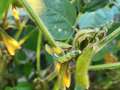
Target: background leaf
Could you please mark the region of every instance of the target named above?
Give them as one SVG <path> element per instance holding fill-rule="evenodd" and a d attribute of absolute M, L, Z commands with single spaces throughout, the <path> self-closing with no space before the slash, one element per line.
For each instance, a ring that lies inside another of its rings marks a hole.
<path fill-rule="evenodd" d="M 0 0 L 0 18 L 1 20 L 3 16 L 5 11 L 7 10 L 12 1 L 13 0 L 6 0 L 8 1 L 4 0 Z"/>
<path fill-rule="evenodd" d="M 51 33 L 53 35 L 54 39 L 59 40 L 67 40 L 73 33 L 72 26 L 73 26 L 75 22 L 76 16 L 75 8 L 72 6 L 68 0 L 51 0 L 53 1 L 48 0 L 44 0 L 47 10 L 43 13 L 42 18 L 45 24 Z"/>
<path fill-rule="evenodd" d="M 79 17 L 78 24 L 80 28 L 94 28 L 99 27 L 97 28 L 108 25 L 109 23 L 109 25 L 114 22 L 116 22 L 115 19 L 116 21 L 115 16 L 117 16 L 118 13 L 120 13 L 119 8 L 115 6 L 111 7 L 113 8 L 105 8 L 99 9 L 95 11 L 91 12 L 87 12 L 83 14 Z"/>

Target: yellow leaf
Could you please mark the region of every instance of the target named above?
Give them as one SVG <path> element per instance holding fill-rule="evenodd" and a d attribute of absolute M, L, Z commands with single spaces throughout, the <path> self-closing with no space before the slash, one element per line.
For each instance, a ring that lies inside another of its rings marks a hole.
<path fill-rule="evenodd" d="M 118 58 L 111 53 L 110 52 L 105 54 L 104 59 L 106 64 L 109 63 L 116 63 L 118 60 Z"/>
<path fill-rule="evenodd" d="M 16 9 L 16 8 L 11 9 L 13 10 L 13 15 L 16 20 L 20 20 L 19 14 L 17 10 Z"/>
<path fill-rule="evenodd" d="M 63 50 L 59 47 L 50 47 L 50 46 L 46 44 L 45 46 L 45 50 L 51 55 L 55 54 L 59 55 L 63 53 Z"/>
<path fill-rule="evenodd" d="M 71 81 L 71 77 L 70 72 L 67 71 L 64 76 L 63 80 L 65 87 L 69 88 L 70 86 Z"/>
<path fill-rule="evenodd" d="M 16 50 L 21 48 L 20 47 L 20 46 L 18 42 L 10 36 L 3 30 L 0 29 L 0 34 L 5 45 L 10 55 L 14 55 Z"/>
<path fill-rule="evenodd" d="M 58 55 L 62 54 L 63 52 L 63 50 L 59 47 L 53 47 L 53 52 Z"/>
<path fill-rule="evenodd" d="M 45 47 L 45 51 L 46 50 L 48 54 L 52 55 L 53 53 L 53 52 L 52 48 L 48 45 L 46 43 Z"/>
<path fill-rule="evenodd" d="M 59 73 L 61 66 L 61 64 L 60 63 L 56 63 L 55 67 L 55 71 L 58 73 Z"/>

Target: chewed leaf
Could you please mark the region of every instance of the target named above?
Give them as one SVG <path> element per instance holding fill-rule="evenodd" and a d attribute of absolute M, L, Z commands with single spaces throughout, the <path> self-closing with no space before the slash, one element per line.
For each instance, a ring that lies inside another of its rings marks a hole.
<path fill-rule="evenodd" d="M 21 48 L 18 42 L 10 36 L 3 30 L 1 28 L 0 32 L 0 36 L 1 36 L 4 43 L 10 55 L 15 55 L 15 52 L 16 50 Z"/>

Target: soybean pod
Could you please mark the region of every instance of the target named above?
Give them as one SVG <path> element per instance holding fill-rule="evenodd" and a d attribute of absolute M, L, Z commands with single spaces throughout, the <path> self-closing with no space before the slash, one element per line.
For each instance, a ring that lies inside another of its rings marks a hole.
<path fill-rule="evenodd" d="M 93 47 L 89 46 L 87 46 L 84 50 L 82 54 L 77 58 L 76 69 L 76 77 L 75 75 L 76 81 L 76 87 L 74 88 L 82 87 L 84 89 L 88 89 L 89 87 L 89 77 L 88 72 L 89 66 L 91 62 L 91 60 L 95 53 L 95 49 L 94 51 Z"/>

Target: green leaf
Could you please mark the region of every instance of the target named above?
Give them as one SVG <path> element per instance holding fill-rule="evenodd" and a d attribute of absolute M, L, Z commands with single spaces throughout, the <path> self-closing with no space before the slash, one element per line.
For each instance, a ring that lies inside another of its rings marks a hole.
<path fill-rule="evenodd" d="M 113 8 L 105 8 L 99 9 L 95 11 L 91 12 L 87 12 L 82 15 L 78 18 L 78 24 L 80 28 L 92 28 L 104 26 L 109 25 L 112 23 L 114 23 L 119 22 L 119 18 L 115 16 L 118 16 L 120 12 L 119 8 L 115 6 L 111 7 Z"/>
<path fill-rule="evenodd" d="M 33 33 L 31 35 L 25 43 L 23 44 L 24 48 L 26 48 L 33 51 L 36 51 L 37 42 L 38 32 L 35 27 L 31 26 L 27 26 L 26 28 L 26 32 L 24 32 L 24 35 L 26 35 L 31 32 Z M 32 32 L 32 31 L 33 31 L 34 32 Z"/>
<path fill-rule="evenodd" d="M 108 3 L 109 5 L 109 0 L 71 0 L 73 5 L 75 6 L 78 12 L 81 12 L 92 11 L 105 7 Z"/>
<path fill-rule="evenodd" d="M 14 88 L 10 87 L 6 87 L 5 90 L 16 90 Z"/>
<path fill-rule="evenodd" d="M 18 50 L 15 55 L 14 58 L 16 61 L 20 63 L 21 62 L 25 62 L 27 58 L 27 56 L 23 50 Z"/>
<path fill-rule="evenodd" d="M 13 87 L 6 87 L 5 90 L 33 90 L 31 84 L 30 84 L 26 82 L 20 82 L 22 83 L 18 83 L 17 86 Z"/>
<path fill-rule="evenodd" d="M 32 63 L 28 63 L 23 66 L 23 70 L 24 76 L 29 77 L 29 76 L 33 69 L 33 67 Z"/>
<path fill-rule="evenodd" d="M 12 1 L 13 0 L 6 0 L 8 1 L 4 0 L 0 0 L 0 19 L 2 19 L 4 15 L 5 11 L 7 11 L 8 8 Z"/>
<path fill-rule="evenodd" d="M 99 10 L 92 12 L 87 12 L 80 17 L 78 24 L 80 27 L 81 28 L 90 28 L 99 27 L 111 22 L 112 18 L 113 18 L 111 12 L 110 14 L 110 9 L 99 9 Z"/>
<path fill-rule="evenodd" d="M 67 40 L 73 33 L 72 26 L 74 25 L 76 17 L 76 13 L 74 8 L 70 3 L 68 0 L 44 0 L 46 6 L 46 10 L 43 14 L 42 17 L 42 19 L 52 35 L 53 35 L 54 39 L 59 40 Z"/>
<path fill-rule="evenodd" d="M 32 86 L 28 83 L 26 82 L 22 82 L 20 83 L 15 87 L 16 89 L 14 90 L 32 90 Z"/>
<path fill-rule="evenodd" d="M 84 11 L 92 11 L 97 9 L 102 8 L 106 5 L 109 4 L 109 0 L 92 0 L 88 1 L 85 1 L 85 4 Z"/>

